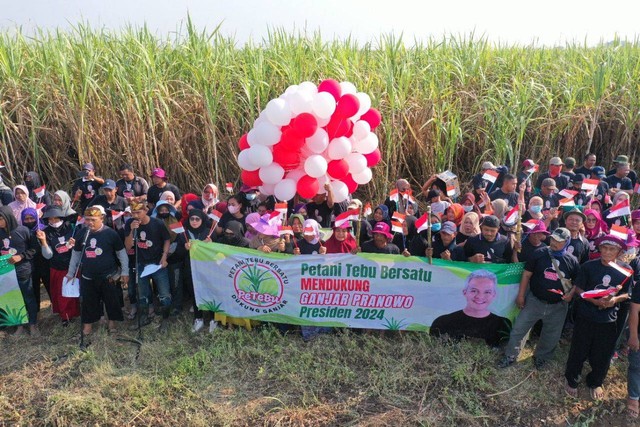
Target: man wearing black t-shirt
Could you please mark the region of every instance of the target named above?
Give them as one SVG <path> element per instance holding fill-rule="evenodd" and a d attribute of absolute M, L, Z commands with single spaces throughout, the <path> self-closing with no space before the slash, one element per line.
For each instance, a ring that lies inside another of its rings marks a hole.
<path fill-rule="evenodd" d="M 571 239 L 567 251 L 576 257 L 580 264 L 587 262 L 589 258 L 589 241 L 579 233 L 587 217 L 577 208 L 574 209 L 565 213 L 563 217 L 566 227 L 571 232 Z"/>
<path fill-rule="evenodd" d="M 147 191 L 147 200 L 149 209 L 153 209 L 159 200 L 161 195 L 166 191 L 171 191 L 175 197 L 175 201 L 174 208 L 179 209 L 181 205 L 181 193 L 178 187 L 168 182 L 168 178 L 165 171 L 160 168 L 156 168 L 151 172 L 151 177 L 153 184 Z"/>
<path fill-rule="evenodd" d="M 566 250 L 566 244 L 571 237 L 569 230 L 565 228 L 558 228 L 550 236 L 550 247 L 537 248 L 527 262 L 520 283 L 516 304 L 521 310 L 510 333 L 510 338 L 505 350 L 505 355 L 499 366 L 504 367 L 511 365 L 515 361 L 526 344 L 530 330 L 540 319 L 544 322 L 540 337 L 534 353 L 534 365 L 540 370 L 553 356 L 556 347 L 560 339 L 568 308 L 568 303 L 572 299 L 574 291 L 569 282 L 577 277 L 579 266 L 577 259 Z"/>
<path fill-rule="evenodd" d="M 505 200 L 507 202 L 508 206 L 513 207 L 517 206 L 519 197 L 516 191 L 517 185 L 517 177 L 511 174 L 506 174 L 504 177 L 502 187 L 497 189 L 490 193 L 490 199 L 493 201 L 499 199 Z"/>
<path fill-rule="evenodd" d="M 613 197 L 616 193 L 620 191 L 624 191 L 631 196 L 633 193 L 633 185 L 632 181 L 628 176 L 630 172 L 630 168 L 628 163 L 618 163 L 615 170 L 615 173 L 606 177 L 604 180 L 609 186 L 609 194 Z"/>
<path fill-rule="evenodd" d="M 471 237 L 467 240 L 464 246 L 464 253 L 469 262 L 482 263 L 508 263 L 517 262 L 516 252 L 514 251 L 508 238 L 498 233 L 500 225 L 498 218 L 492 215 L 488 215 L 483 218 L 480 226 L 481 234 L 477 236 Z"/>
<path fill-rule="evenodd" d="M 633 285 L 633 280 L 624 273 L 624 269 L 632 270 L 628 265 L 615 261 L 625 248 L 627 243 L 615 236 L 607 235 L 595 241 L 602 258 L 590 261 L 581 266 L 575 283 L 577 296 L 586 291 L 599 290 L 610 290 L 614 293 L 598 298 L 578 298 L 575 307 L 575 318 L 573 335 L 565 372 L 566 383 L 565 388 L 566 393 L 573 397 L 577 397 L 577 388 L 584 362 L 588 360 L 592 371 L 584 378 L 594 400 L 602 400 L 604 396 L 602 385 L 608 371 L 618 335 L 616 323 L 618 311 L 618 304 L 629 299 L 628 288 Z"/>
<path fill-rule="evenodd" d="M 76 180 L 72 188 L 72 192 L 74 201 L 79 200 L 80 206 L 79 213 L 82 214 L 91 201 L 98 195 L 98 191 L 104 182 L 103 178 L 95 176 L 95 167 L 90 163 L 83 164 L 83 168 L 80 179 Z"/>
<path fill-rule="evenodd" d="M 467 277 L 463 293 L 467 301 L 464 309 L 436 318 L 430 328 L 430 335 L 435 336 L 447 335 L 453 339 L 460 339 L 465 337 L 482 339 L 491 346 L 497 346 L 502 339 L 508 334 L 510 323 L 508 319 L 498 316 L 490 312 L 489 307 L 497 295 L 496 291 L 497 277 L 493 273 L 486 270 L 475 270 Z"/>
<path fill-rule="evenodd" d="M 131 220 L 125 226 L 125 246 L 129 249 L 135 246 L 137 262 L 138 280 L 138 306 L 139 325 L 144 326 L 150 323 L 148 316 L 148 307 L 152 299 L 150 282 L 152 278 L 158 291 L 158 295 L 161 305 L 162 321 L 159 328 L 161 332 L 166 332 L 168 328 L 168 320 L 170 312 L 171 300 L 170 283 L 167 268 L 167 258 L 169 253 L 170 241 L 169 231 L 162 220 L 150 217 L 144 202 L 131 201 Z M 153 270 L 154 266 L 161 267 L 152 273 L 145 273 L 145 268 Z"/>
<path fill-rule="evenodd" d="M 578 173 L 582 174 L 587 178 L 591 178 L 592 167 L 596 166 L 597 156 L 593 153 L 587 153 L 584 158 L 584 162 L 582 166 L 574 170 L 577 175 Z"/>
<path fill-rule="evenodd" d="M 80 274 L 81 316 L 83 327 L 83 334 L 88 336 L 92 331 L 92 324 L 99 320 L 103 312 L 103 303 L 108 317 L 110 331 L 115 330 L 115 322 L 124 320 L 120 304 L 120 288 L 117 284 L 118 275 L 125 286 L 128 282 L 128 258 L 120 237 L 114 230 L 105 226 L 104 221 L 105 211 L 100 205 L 86 208 L 84 219 L 87 227 L 76 238 L 66 280 L 72 280 L 80 262 L 81 266 Z"/>
<path fill-rule="evenodd" d="M 316 220 L 319 224 L 321 228 L 328 228 L 331 226 L 334 204 L 331 186 L 327 182 L 324 186 L 326 194 L 317 194 L 306 206 L 308 218 Z"/>
<path fill-rule="evenodd" d="M 143 178 L 135 175 L 133 171 L 133 166 L 130 164 L 122 164 L 119 169 L 119 174 L 121 178 L 116 183 L 117 194 L 125 199 L 129 203 L 133 199 L 140 201 L 146 200 L 146 196 L 149 189 L 149 183 Z"/>
<path fill-rule="evenodd" d="M 124 226 L 123 216 L 117 216 L 120 212 L 124 212 L 127 207 L 126 202 L 124 198 L 116 194 L 116 183 L 110 179 L 106 179 L 101 188 L 103 195 L 97 196 L 88 206 L 101 205 L 106 211 L 105 223 L 107 226 L 115 229 L 121 233 Z M 118 217 L 114 222 L 113 218 L 114 216 Z"/>

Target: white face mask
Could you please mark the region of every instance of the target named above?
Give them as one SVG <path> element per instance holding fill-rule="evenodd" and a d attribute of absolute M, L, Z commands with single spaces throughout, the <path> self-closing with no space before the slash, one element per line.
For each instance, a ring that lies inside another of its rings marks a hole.
<path fill-rule="evenodd" d="M 57 222 L 51 222 L 50 221 L 49 226 L 56 229 L 59 228 L 63 225 L 63 221 L 61 220 Z"/>
<path fill-rule="evenodd" d="M 465 212 L 470 212 L 473 208 L 473 206 L 471 205 L 463 205 L 463 208 Z"/>
<path fill-rule="evenodd" d="M 239 206 L 233 206 L 229 205 L 228 207 L 228 211 L 232 214 L 234 214 L 238 213 L 240 209 Z"/>

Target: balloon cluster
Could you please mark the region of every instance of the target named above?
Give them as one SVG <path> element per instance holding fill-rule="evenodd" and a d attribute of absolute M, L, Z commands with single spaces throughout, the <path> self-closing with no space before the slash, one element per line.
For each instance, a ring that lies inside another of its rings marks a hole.
<path fill-rule="evenodd" d="M 242 170 L 241 179 L 247 186 L 258 186 L 262 194 L 273 195 L 279 200 L 291 200 L 297 192 L 302 197 L 308 199 L 325 192 L 324 185 L 329 181 L 335 203 L 343 201 L 361 185 L 369 182 L 372 177 L 371 168 L 380 162 L 381 154 L 378 148 L 378 138 L 372 131 L 381 123 L 381 116 L 377 109 L 371 108 L 371 99 L 366 93 L 358 92 L 352 83 L 326 79 L 317 86 L 309 81 L 288 87 L 280 97 L 270 101 L 255 121 L 253 128 L 238 141 L 240 151 L 237 161 Z"/>

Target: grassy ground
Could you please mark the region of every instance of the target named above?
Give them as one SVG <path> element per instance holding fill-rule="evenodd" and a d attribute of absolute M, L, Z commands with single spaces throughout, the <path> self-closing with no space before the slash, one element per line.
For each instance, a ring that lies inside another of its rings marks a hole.
<path fill-rule="evenodd" d="M 501 371 L 494 367 L 498 353 L 482 344 L 471 342 L 452 343 L 435 340 L 423 333 L 398 333 L 382 337 L 377 334 L 358 334 L 348 331 L 322 337 L 305 344 L 297 334 L 283 337 L 275 329 L 267 327 L 251 332 L 240 330 L 217 330 L 214 335 L 190 333 L 191 319 L 189 313 L 175 319 L 168 337 L 159 337 L 153 324 L 145 328 L 140 355 L 136 360 L 137 346 L 108 335 L 104 327 L 97 327 L 86 352 L 78 351 L 77 324 L 63 329 L 47 308 L 41 312 L 43 337 L 37 339 L 11 336 L 11 331 L 0 331 L 4 358 L 0 359 L 0 425 L 160 425 L 164 426 L 259 425 L 297 426 L 302 425 L 459 425 L 470 426 L 625 425 L 624 408 L 626 363 L 619 361 L 613 365 L 606 383 L 607 397 L 601 404 L 590 401 L 584 383 L 580 389 L 580 400 L 573 401 L 564 395 L 562 374 L 568 346 L 562 345 L 556 360 L 548 370 L 538 372 L 533 369 L 529 350 L 515 367 Z M 134 338 L 136 333 L 121 325 L 120 337 Z"/>

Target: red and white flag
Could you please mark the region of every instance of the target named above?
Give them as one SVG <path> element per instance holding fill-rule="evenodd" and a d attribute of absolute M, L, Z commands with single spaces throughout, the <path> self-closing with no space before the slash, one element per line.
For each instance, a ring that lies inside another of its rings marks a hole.
<path fill-rule="evenodd" d="M 333 224 L 337 227 L 341 227 L 346 223 L 347 223 L 352 220 L 356 221 L 359 220 L 359 209 L 351 209 L 339 214 L 335 219 L 335 223 Z"/>
<path fill-rule="evenodd" d="M 600 182 L 599 180 L 595 179 L 584 179 L 583 183 L 582 184 L 581 189 L 586 191 L 587 195 L 591 195 L 591 194 L 595 193 L 596 190 Z"/>
<path fill-rule="evenodd" d="M 216 210 L 214 210 L 207 216 L 210 218 L 215 222 L 219 222 L 223 214 L 220 212 Z"/>
<path fill-rule="evenodd" d="M 226 184 L 226 191 L 230 193 L 234 193 L 233 184 L 229 182 L 227 183 Z"/>
<path fill-rule="evenodd" d="M 112 221 L 115 221 L 124 215 L 124 213 L 126 212 L 122 211 L 111 210 L 111 213 Z"/>
<path fill-rule="evenodd" d="M 184 233 L 185 231 L 184 227 L 181 222 L 176 222 L 176 223 L 169 225 L 170 230 L 177 234 Z"/>
<path fill-rule="evenodd" d="M 367 217 L 372 214 L 372 207 L 370 202 L 367 202 L 364 207 L 364 211 L 363 214 L 366 218 Z"/>
<path fill-rule="evenodd" d="M 617 263 L 613 261 L 608 263 L 608 265 L 621 273 L 626 277 L 630 277 L 634 272 L 633 270 L 625 268 L 617 264 Z M 625 235 L 625 239 L 626 241 L 626 237 Z"/>
<path fill-rule="evenodd" d="M 495 182 L 499 176 L 499 172 L 494 170 L 488 169 L 490 170 L 486 170 L 482 176 L 482 179 L 495 183 Z"/>
<path fill-rule="evenodd" d="M 392 219 L 391 224 L 391 231 L 395 233 L 403 233 L 403 223 Z"/>
<path fill-rule="evenodd" d="M 452 197 L 456 194 L 456 187 L 452 185 L 451 186 L 447 186 L 446 189 L 447 196 Z"/>
<path fill-rule="evenodd" d="M 42 209 L 46 207 L 46 204 L 42 203 L 38 203 L 36 206 L 36 210 L 38 211 L 42 211 Z"/>
<path fill-rule="evenodd" d="M 555 293 L 562 296 L 564 295 L 562 291 L 557 289 L 547 289 L 547 291 L 554 293 Z"/>
<path fill-rule="evenodd" d="M 270 217 L 268 221 L 269 225 L 274 226 L 278 226 L 282 225 L 283 219 L 282 214 L 278 211 L 274 210 L 268 214 Z"/>
<path fill-rule="evenodd" d="M 618 292 L 618 289 L 615 287 L 611 287 L 607 289 L 599 289 L 583 292 L 580 295 L 583 299 L 598 298 L 604 297 Z"/>
<path fill-rule="evenodd" d="M 610 234 L 615 236 L 623 240 L 624 241 L 626 241 L 628 237 L 628 228 L 627 228 L 623 226 L 613 224 L 610 230 Z"/>
<path fill-rule="evenodd" d="M 391 201 L 398 202 L 400 198 L 400 194 L 398 190 L 399 189 L 392 189 L 389 194 L 389 198 Z"/>
<path fill-rule="evenodd" d="M 76 225 L 83 225 L 85 221 L 83 216 L 78 216 L 76 223 Z"/>
<path fill-rule="evenodd" d="M 408 200 L 412 203 L 416 203 L 416 201 L 414 197 L 413 198 L 412 190 L 410 189 L 408 190 L 402 194 L 402 196 L 404 200 Z"/>
<path fill-rule="evenodd" d="M 539 171 L 539 166 L 540 165 L 536 164 L 530 168 L 526 170 L 527 173 L 531 175 L 532 174 Z"/>
<path fill-rule="evenodd" d="M 33 190 L 37 198 L 41 198 L 45 196 L 46 192 L 46 186 L 44 185 Z"/>
<path fill-rule="evenodd" d="M 415 224 L 418 233 L 422 231 L 427 230 L 429 227 L 428 214 L 424 213 L 420 218 L 416 220 Z"/>
<path fill-rule="evenodd" d="M 634 193 L 639 194 L 640 194 L 640 183 L 636 183 L 634 189 Z"/>
<path fill-rule="evenodd" d="M 532 219 L 528 221 L 521 224 L 522 226 L 527 228 L 530 230 L 536 227 L 539 221 L 540 220 Z"/>
<path fill-rule="evenodd" d="M 608 219 L 627 215 L 631 214 L 629 201 L 630 200 L 626 199 L 611 208 L 608 215 L 607 216 Z"/>
<path fill-rule="evenodd" d="M 402 214 L 402 213 L 395 211 L 392 216 L 392 221 L 394 220 L 402 224 L 403 223 L 404 223 L 406 218 L 406 214 Z"/>
<path fill-rule="evenodd" d="M 516 223 L 518 219 L 519 215 L 519 211 L 517 206 L 516 206 L 507 213 L 504 218 L 504 223 L 508 225 L 512 225 Z"/>
<path fill-rule="evenodd" d="M 294 234 L 293 230 L 291 226 L 279 226 L 279 234 L 280 236 L 289 235 L 294 236 Z"/>
<path fill-rule="evenodd" d="M 575 197 L 578 193 L 578 191 L 571 190 L 567 189 L 563 189 L 558 193 L 559 195 L 564 197 L 565 198 L 571 199 Z"/>
<path fill-rule="evenodd" d="M 285 202 L 281 202 L 275 204 L 274 210 L 280 213 L 281 215 L 286 216 L 286 215 L 288 211 L 288 204 Z"/>
<path fill-rule="evenodd" d="M 576 206 L 574 201 L 573 198 L 564 198 L 559 201 L 559 206 L 564 207 L 572 207 Z"/>

